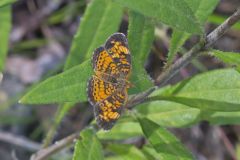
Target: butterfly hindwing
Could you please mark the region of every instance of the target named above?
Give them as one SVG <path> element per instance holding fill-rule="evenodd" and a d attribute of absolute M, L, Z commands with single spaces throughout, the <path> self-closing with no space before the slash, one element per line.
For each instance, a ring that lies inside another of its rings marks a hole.
<path fill-rule="evenodd" d="M 88 84 L 88 100 L 93 107 L 96 103 L 101 101 L 105 99 L 111 95 L 116 91 L 116 86 L 114 84 L 104 81 L 98 77 L 94 75 L 89 79 Z"/>
<path fill-rule="evenodd" d="M 108 130 L 112 128 L 115 123 L 119 118 L 123 109 L 123 107 L 127 98 L 127 95 L 126 90 L 122 90 L 124 91 L 117 91 L 113 94 L 107 98 L 102 101 L 97 103 L 94 107 L 94 111 L 95 117 L 99 126 L 105 130 Z"/>

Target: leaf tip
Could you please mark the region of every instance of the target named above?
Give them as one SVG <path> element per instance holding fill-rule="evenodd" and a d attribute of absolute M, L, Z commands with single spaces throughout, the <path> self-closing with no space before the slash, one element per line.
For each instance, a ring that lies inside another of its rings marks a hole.
<path fill-rule="evenodd" d="M 27 104 L 28 102 L 28 101 L 26 97 L 26 95 L 25 95 L 20 99 L 19 98 L 18 103 L 21 104 Z"/>
<path fill-rule="evenodd" d="M 23 104 L 24 102 L 23 98 L 22 98 L 19 100 L 18 101 L 19 104 Z"/>

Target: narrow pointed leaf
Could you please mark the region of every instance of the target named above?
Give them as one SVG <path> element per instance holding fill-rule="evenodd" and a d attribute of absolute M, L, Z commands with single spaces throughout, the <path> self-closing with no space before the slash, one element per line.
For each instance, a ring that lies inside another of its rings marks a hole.
<path fill-rule="evenodd" d="M 170 64 L 172 63 L 175 57 L 175 56 L 185 42 L 190 36 L 190 34 L 189 33 L 185 33 L 175 30 L 174 30 L 172 34 L 171 40 L 170 43 L 170 47 L 168 55 L 168 59 L 167 63 Z"/>
<path fill-rule="evenodd" d="M 21 103 L 34 104 L 48 104 L 53 103 L 74 102 L 85 101 L 87 100 L 86 91 L 87 85 L 87 81 L 92 74 L 92 67 L 89 59 L 87 61 L 62 73 L 52 77 L 42 82 L 35 87 L 25 95 L 23 97 L 20 101 Z"/>
<path fill-rule="evenodd" d="M 140 14 L 133 11 L 130 11 L 129 16 L 129 24 L 128 37 L 129 45 L 132 57 L 132 64 L 133 68 L 131 81 L 134 85 L 135 86 L 131 88 L 129 92 L 133 94 L 143 90 L 151 86 L 152 86 L 152 84 L 148 77 L 144 67 L 145 62 L 148 54 L 149 54 L 150 50 L 154 37 L 154 26 L 150 20 L 145 18 L 144 16 Z"/>
<path fill-rule="evenodd" d="M 65 65 L 65 69 L 67 69 L 81 63 L 92 56 L 92 52 L 98 47 L 104 43 L 105 41 L 110 35 L 118 30 L 122 15 L 123 11 L 122 7 L 119 5 L 108 0 L 94 0 L 92 1 L 91 1 L 86 10 L 82 19 L 78 30 L 73 40 L 70 52 Z"/>
<path fill-rule="evenodd" d="M 18 0 L 1 0 L 0 3 L 0 8 L 2 7 L 6 7 L 5 6 L 17 1 Z M 1 11 L 1 13 L 2 13 L 2 12 Z"/>
<path fill-rule="evenodd" d="M 110 132 L 106 132 L 102 130 L 100 130 L 97 134 L 100 139 L 112 139 L 117 140 L 130 138 L 140 136 L 142 135 L 141 126 L 140 128 L 139 123 L 135 122 L 134 123 L 132 119 L 131 121 L 125 122 L 120 121 L 112 128 Z M 121 119 L 122 121 L 122 118 Z"/>
<path fill-rule="evenodd" d="M 68 111 L 73 107 L 75 103 L 66 103 L 59 105 L 54 117 L 54 121 L 47 133 L 44 139 L 43 146 L 46 147 L 51 143 L 53 138 L 56 133 L 57 128 L 58 128 L 62 121 L 62 120 Z"/>
<path fill-rule="evenodd" d="M 0 7 L 0 35 L 1 39 L 0 44 L 0 72 L 3 71 L 5 63 L 6 56 L 8 51 L 8 46 L 9 36 L 11 28 L 11 7 L 10 5 L 6 5 L 8 6 Z"/>
<path fill-rule="evenodd" d="M 201 24 L 205 23 L 205 22 L 210 14 L 212 13 L 216 6 L 219 2 L 219 0 L 184 0 L 189 6 L 193 11 L 196 17 L 200 23 Z"/>
<path fill-rule="evenodd" d="M 106 157 L 105 160 L 125 160 L 120 156 L 109 156 L 111 157 Z"/>
<path fill-rule="evenodd" d="M 113 152 L 117 155 L 119 155 L 122 159 L 123 160 L 147 160 L 147 158 L 145 156 L 139 149 L 132 145 L 120 144 L 111 144 L 107 146 L 108 149 Z"/>
<path fill-rule="evenodd" d="M 188 160 L 192 160 L 193 158 L 192 154 L 188 151 L 187 150 L 176 137 L 167 130 L 157 124 L 146 118 L 139 118 L 139 122 L 142 128 L 143 132 L 145 136 L 149 142 L 153 147 L 158 154 L 160 154 L 163 159 L 169 159 Z"/>
<path fill-rule="evenodd" d="M 143 154 L 144 152 L 145 156 L 147 156 L 149 160 L 159 160 L 163 159 L 162 155 L 160 154 L 156 151 L 155 150 L 151 145 L 144 145 L 143 149 L 142 147 Z"/>
<path fill-rule="evenodd" d="M 185 1 L 189 6 L 194 13 L 201 25 L 205 25 L 204 24 L 208 17 L 213 11 L 217 4 L 218 4 L 219 0 L 185 0 Z M 181 47 L 185 42 L 191 35 L 191 34 L 175 29 L 173 32 L 171 40 L 170 47 L 168 55 L 168 64 L 171 64 L 174 59 L 175 56 Z"/>
<path fill-rule="evenodd" d="M 234 124 L 238 125 L 240 122 L 240 112 L 211 112 L 206 116 L 205 120 L 208 120 L 211 124 L 216 125 L 230 125 L 228 124 L 234 125 Z"/>
<path fill-rule="evenodd" d="M 240 111 L 240 98 L 239 100 L 240 92 L 240 73 L 233 69 L 222 69 L 220 70 L 210 71 L 193 77 L 189 79 L 183 81 L 174 86 L 170 87 L 167 89 L 161 89 L 155 92 L 150 96 L 160 100 L 166 100 L 175 102 L 183 104 L 194 108 L 198 108 L 202 110 L 217 111 L 231 112 L 232 111 Z"/>
<path fill-rule="evenodd" d="M 216 25 L 220 25 L 229 17 L 227 16 L 221 15 L 214 13 L 212 14 L 208 17 L 208 23 L 212 23 Z M 232 29 L 239 30 L 240 30 L 240 22 L 238 22 L 232 26 Z"/>
<path fill-rule="evenodd" d="M 164 23 L 169 25 L 174 28 L 191 33 L 201 33 L 202 31 L 197 20 L 194 15 L 192 11 L 189 7 L 185 1 L 167 0 L 169 1 L 163 0 L 147 0 L 149 1 L 143 0 L 113 0 L 116 2 L 123 5 L 123 6 L 127 7 L 131 10 L 133 10 L 142 14 L 148 17 L 154 18 Z"/>
<path fill-rule="evenodd" d="M 200 121 L 200 110 L 195 108 L 192 108 L 188 106 L 178 103 L 166 101 L 154 101 L 152 102 L 146 103 L 139 105 L 136 107 L 137 111 L 147 118 L 162 126 L 169 127 L 180 127 L 189 126 L 196 123 Z"/>
<path fill-rule="evenodd" d="M 102 147 L 99 141 L 94 133 L 91 129 L 86 129 L 88 130 L 83 130 L 80 135 L 80 138 L 75 145 L 74 150 L 73 160 L 104 160 L 103 154 Z"/>
<path fill-rule="evenodd" d="M 214 55 L 216 57 L 220 60 L 227 64 L 233 65 L 240 66 L 240 53 L 229 52 L 225 52 L 217 50 L 212 50 L 210 54 Z"/>

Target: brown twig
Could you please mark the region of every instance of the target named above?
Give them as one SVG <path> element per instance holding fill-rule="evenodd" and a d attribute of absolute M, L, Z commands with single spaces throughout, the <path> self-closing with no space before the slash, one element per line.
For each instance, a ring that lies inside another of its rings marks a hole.
<path fill-rule="evenodd" d="M 233 146 L 228 138 L 225 133 L 223 129 L 219 127 L 218 126 L 217 130 L 219 133 L 223 142 L 223 144 L 224 144 L 232 159 L 233 160 L 237 160 L 236 154 Z"/>
<path fill-rule="evenodd" d="M 167 67 L 157 78 L 155 82 L 156 86 L 149 89 L 130 98 L 127 104 L 127 107 L 130 108 L 145 101 L 146 99 L 152 92 L 166 84 L 180 69 L 184 67 L 193 59 L 198 55 L 199 55 L 199 52 L 207 50 L 214 43 L 229 29 L 240 19 L 240 7 L 239 7 L 236 12 L 232 15 L 223 23 L 213 31 L 206 37 L 205 43 L 201 42 L 197 44 L 189 51 L 185 54 L 172 65 Z"/>
<path fill-rule="evenodd" d="M 208 48 L 221 37 L 222 37 L 222 35 L 238 21 L 239 21 L 240 17 L 240 6 L 235 13 L 226 20 L 212 32 L 207 36 L 206 41 L 207 42 L 205 46 L 207 48 Z"/>
<path fill-rule="evenodd" d="M 1 141 L 15 145 L 28 150 L 31 151 L 36 151 L 40 149 L 41 147 L 41 145 L 28 139 L 24 137 L 17 136 L 13 134 L 5 132 L 0 132 L 0 141 Z"/>
<path fill-rule="evenodd" d="M 31 156 L 31 160 L 44 160 L 48 158 L 49 156 L 66 147 L 74 142 L 74 140 L 79 138 L 79 131 L 78 133 L 74 133 L 68 136 L 61 140 L 56 142 L 52 145 L 39 151 L 33 155 Z"/>

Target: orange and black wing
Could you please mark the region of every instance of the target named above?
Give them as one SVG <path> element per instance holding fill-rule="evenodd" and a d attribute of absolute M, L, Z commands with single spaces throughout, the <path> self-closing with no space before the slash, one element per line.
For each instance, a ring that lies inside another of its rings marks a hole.
<path fill-rule="evenodd" d="M 88 82 L 88 100 L 93 107 L 94 109 L 94 114 L 98 124 L 102 129 L 107 130 L 111 129 L 115 123 L 119 118 L 126 100 L 127 98 L 127 93 L 126 89 L 121 91 L 118 91 L 116 85 L 112 83 L 106 82 L 94 75 L 95 76 L 92 76 Z"/>
<path fill-rule="evenodd" d="M 105 49 L 112 58 L 115 63 L 116 64 L 118 69 L 124 77 L 125 78 L 127 79 L 129 77 L 131 70 L 131 56 L 129 50 L 127 39 L 124 34 L 120 33 L 116 33 L 109 37 L 105 44 Z M 121 78 L 123 78 L 122 76 Z"/>
<path fill-rule="evenodd" d="M 111 77 L 118 77 L 119 71 L 117 65 L 113 60 L 112 58 L 107 52 L 104 47 L 98 47 L 94 52 L 92 59 L 92 65 L 96 74 L 103 76 L 105 75 L 106 78 L 106 76 Z"/>
<path fill-rule="evenodd" d="M 95 117 L 97 121 L 98 127 L 99 125 L 102 129 L 107 130 L 111 129 L 116 122 L 119 118 L 123 109 L 123 107 L 125 103 L 127 98 L 127 94 L 126 90 L 122 90 L 124 91 L 117 91 L 113 94 L 102 101 L 97 103 L 94 107 L 94 111 Z"/>
<path fill-rule="evenodd" d="M 124 105 L 127 98 L 127 88 L 126 84 L 122 84 L 125 86 L 120 86 L 120 82 L 119 79 L 123 80 L 127 80 L 130 74 L 131 70 L 131 58 L 126 37 L 120 33 L 116 33 L 109 37 L 106 42 L 104 47 L 100 47 L 95 50 L 92 59 L 92 63 L 95 73 L 88 82 L 88 97 L 89 101 L 94 108 L 94 113 L 97 120 L 98 125 L 105 130 L 108 130 L 112 128 L 114 124 L 119 118 Z"/>
<path fill-rule="evenodd" d="M 95 104 L 104 100 L 111 95 L 116 91 L 116 86 L 114 84 L 104 81 L 98 77 L 94 75 L 89 79 L 87 89 L 88 96 L 88 100 L 92 106 L 95 106 Z"/>

